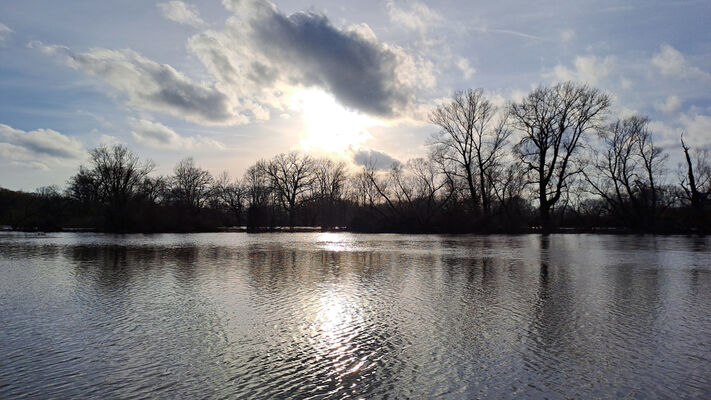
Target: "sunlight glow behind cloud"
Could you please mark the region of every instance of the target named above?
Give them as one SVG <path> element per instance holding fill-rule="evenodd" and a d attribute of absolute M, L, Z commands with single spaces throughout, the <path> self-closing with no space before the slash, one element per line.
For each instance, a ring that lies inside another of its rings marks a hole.
<path fill-rule="evenodd" d="M 337 102 L 334 97 L 320 90 L 312 89 L 296 92 L 292 98 L 293 107 L 301 110 L 301 117 L 305 122 L 306 128 L 302 134 L 301 147 L 305 150 L 319 150 L 340 155 L 344 155 L 349 148 L 358 147 L 373 138 L 368 129 L 375 126 L 385 126 L 384 122 L 355 111 L 346 109 Z"/>

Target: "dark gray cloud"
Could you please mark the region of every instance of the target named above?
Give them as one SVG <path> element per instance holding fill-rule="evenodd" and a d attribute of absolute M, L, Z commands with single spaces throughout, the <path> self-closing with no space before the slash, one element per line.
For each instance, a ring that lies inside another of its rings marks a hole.
<path fill-rule="evenodd" d="M 282 91 L 283 85 L 319 88 L 333 95 L 344 106 L 373 115 L 392 116 L 405 112 L 414 101 L 416 91 L 420 88 L 434 86 L 434 78 L 430 64 L 421 59 L 410 56 L 402 49 L 379 41 L 371 29 L 365 24 L 337 27 L 324 15 L 312 12 L 299 12 L 289 15 L 283 13 L 270 3 L 262 0 L 236 0 L 223 2 L 235 15 L 227 20 L 224 30 L 209 30 L 189 38 L 189 48 L 213 75 L 237 98 L 251 98 L 262 104 L 275 104 L 274 94 Z"/>
<path fill-rule="evenodd" d="M 364 166 L 371 166 L 379 170 L 385 170 L 391 168 L 395 164 L 400 164 L 400 162 L 386 153 L 372 149 L 366 148 L 360 148 L 356 150 L 351 150 L 352 161 L 357 165 Z"/>
<path fill-rule="evenodd" d="M 297 13 L 286 16 L 275 11 L 270 17 L 252 27 L 256 43 L 273 63 L 287 65 L 297 73 L 291 75 L 293 79 L 304 85 L 321 87 L 330 92 L 345 105 L 369 113 L 380 115 L 391 115 L 395 109 L 404 106 L 408 97 L 407 88 L 397 86 L 396 70 L 398 63 L 397 55 L 377 43 L 369 41 L 355 32 L 342 31 L 333 26 L 325 16 L 313 13 Z"/>
<path fill-rule="evenodd" d="M 46 45 L 40 42 L 32 42 L 28 46 L 38 49 L 44 53 L 55 57 L 68 66 L 102 78 L 108 84 L 128 96 L 129 102 L 133 105 L 148 109 L 167 113 L 190 121 L 207 124 L 226 124 L 238 122 L 245 117 L 235 114 L 233 101 L 225 94 L 213 87 L 192 81 L 167 64 L 161 64 L 146 58 L 131 50 L 109 50 L 100 48 L 81 53 L 77 53 L 64 46 Z"/>
<path fill-rule="evenodd" d="M 81 52 L 62 46 L 31 42 L 29 46 L 54 57 L 68 66 L 98 77 L 128 97 L 129 104 L 144 109 L 166 113 L 199 124 L 230 125 L 247 122 L 251 119 L 270 119 L 270 107 L 280 110 L 292 107 L 290 96 L 293 88 L 318 88 L 333 95 L 342 105 L 369 114 L 388 117 L 403 115 L 411 111 L 417 90 L 434 86 L 432 65 L 420 58 L 412 57 L 401 48 L 378 41 L 372 30 L 365 24 L 337 27 L 324 15 L 312 12 L 298 12 L 287 16 L 266 0 L 238 0 L 223 2 L 234 13 L 220 30 L 208 29 L 189 38 L 188 48 L 203 64 L 214 79 L 212 83 L 196 82 L 166 64 L 160 64 L 129 49 L 115 50 L 96 48 Z M 196 21 L 197 11 L 178 0 L 160 4 L 161 9 L 178 21 Z"/>
<path fill-rule="evenodd" d="M 68 137 L 56 131 L 49 129 L 39 129 L 32 131 L 23 131 L 4 124 L 0 124 L 0 158 L 20 162 L 33 162 L 37 165 L 44 165 L 50 162 L 60 162 L 75 161 L 81 159 L 85 154 L 82 143 L 76 139 Z"/>

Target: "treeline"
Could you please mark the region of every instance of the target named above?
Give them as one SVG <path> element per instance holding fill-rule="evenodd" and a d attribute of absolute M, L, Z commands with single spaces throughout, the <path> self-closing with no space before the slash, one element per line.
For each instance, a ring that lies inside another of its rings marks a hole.
<path fill-rule="evenodd" d="M 479 90 L 456 92 L 451 100 L 434 108 L 429 119 L 438 130 L 428 141 L 429 155 L 394 164 L 385 170 L 377 169 L 377 159 L 354 169 L 344 162 L 293 152 L 257 162 L 241 178 L 231 179 L 226 172 L 214 177 L 188 157 L 176 165 L 171 176 L 155 176 L 153 162 L 143 160 L 122 145 L 92 149 L 89 164 L 81 167 L 62 194 L 57 188 L 43 188 L 34 194 L 0 191 L 1 222 L 19 228 L 56 229 L 60 227 L 88 227 L 108 231 L 205 231 L 230 226 L 247 226 L 253 232 L 281 227 L 308 226 L 374 232 L 500 232 L 549 231 L 563 229 L 647 232 L 708 232 L 711 225 L 711 158 L 707 149 L 690 149 L 680 136 L 679 153 L 685 161 L 672 171 L 667 164 L 667 154 L 655 144 L 647 117 L 610 118 L 611 98 L 607 94 L 589 86 L 566 82 L 550 86 L 541 86 L 527 94 L 522 100 L 498 107 Z"/>

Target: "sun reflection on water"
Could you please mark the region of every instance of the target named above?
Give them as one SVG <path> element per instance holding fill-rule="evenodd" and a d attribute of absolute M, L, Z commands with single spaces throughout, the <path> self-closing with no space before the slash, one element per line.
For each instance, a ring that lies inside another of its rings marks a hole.
<path fill-rule="evenodd" d="M 361 329 L 363 322 L 359 312 L 358 299 L 351 295 L 333 290 L 325 290 L 318 301 L 318 308 L 313 325 L 313 338 L 316 349 L 323 357 L 328 359 L 334 373 L 339 381 L 349 375 L 358 371 L 366 363 L 366 357 L 359 358 L 359 352 L 358 337 L 362 334 Z"/>
<path fill-rule="evenodd" d="M 319 246 L 324 250 L 337 252 L 354 250 L 355 239 L 352 234 L 347 233 L 329 232 L 324 232 L 319 234 L 318 233 L 316 240 Z"/>

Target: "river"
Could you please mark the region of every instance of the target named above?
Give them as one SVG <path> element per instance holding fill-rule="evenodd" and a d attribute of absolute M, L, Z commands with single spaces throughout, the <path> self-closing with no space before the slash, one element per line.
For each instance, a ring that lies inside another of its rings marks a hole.
<path fill-rule="evenodd" d="M 0 234 L 0 398 L 438 398 L 711 398 L 711 238 L 587 235 L 512 235 L 490 236 L 366 235 L 344 233 L 103 235 L 91 233 Z"/>

